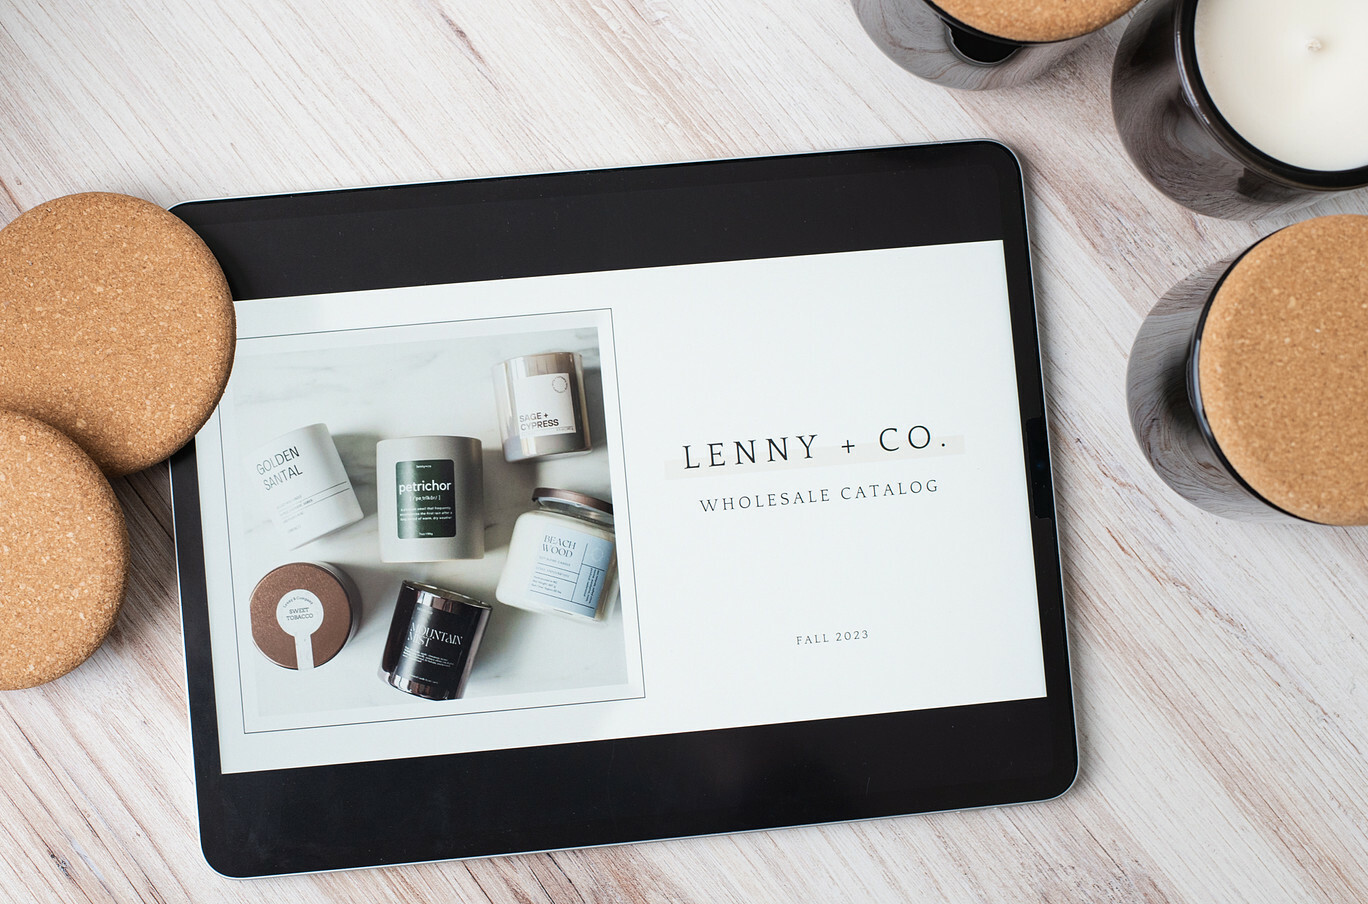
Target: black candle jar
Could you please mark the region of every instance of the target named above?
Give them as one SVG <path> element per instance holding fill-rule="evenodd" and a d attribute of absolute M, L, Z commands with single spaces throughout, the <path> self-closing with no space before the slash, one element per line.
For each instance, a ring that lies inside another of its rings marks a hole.
<path fill-rule="evenodd" d="M 1238 477 L 1218 448 L 1194 391 L 1197 335 L 1212 297 L 1234 259 L 1203 268 L 1167 292 L 1146 317 L 1134 342 L 1127 368 L 1127 402 L 1133 433 L 1153 468 L 1169 487 L 1194 504 L 1211 513 L 1240 520 L 1286 520 L 1291 517 L 1262 499 Z"/>
<path fill-rule="evenodd" d="M 1291 211 L 1314 203 L 1329 193 L 1368 186 L 1368 166 L 1336 171 L 1306 169 L 1280 161 L 1252 145 L 1235 130 L 1217 108 L 1199 73 L 1195 36 L 1198 0 L 1153 0 L 1134 16 L 1122 38 L 1113 68 L 1112 95 L 1114 119 L 1125 148 L 1141 173 L 1164 194 L 1200 214 L 1233 219 L 1253 219 Z"/>
<path fill-rule="evenodd" d="M 1234 519 L 1347 525 L 1368 523 L 1368 416 L 1368 249 L 1368 217 L 1346 215 L 1312 219 L 1270 235 L 1236 257 L 1196 272 L 1164 295 L 1143 322 L 1131 352 L 1127 376 L 1127 407 L 1136 439 L 1156 472 L 1172 489 L 1205 511 Z"/>
<path fill-rule="evenodd" d="M 420 583 L 405 581 L 401 586 L 382 659 L 380 675 L 392 686 L 407 693 L 433 700 L 455 699 L 462 696 L 491 610 L 486 604 L 462 594 Z"/>
<path fill-rule="evenodd" d="M 884 53 L 904 68 L 925 79 L 951 88 L 976 90 L 1008 87 L 1025 83 L 1045 73 L 1088 38 L 1096 29 L 1065 39 L 1039 41 L 1019 40 L 989 33 L 960 21 L 929 0 L 853 0 L 854 9 L 864 28 Z M 1121 3 L 1122 12 L 1132 4 Z"/>

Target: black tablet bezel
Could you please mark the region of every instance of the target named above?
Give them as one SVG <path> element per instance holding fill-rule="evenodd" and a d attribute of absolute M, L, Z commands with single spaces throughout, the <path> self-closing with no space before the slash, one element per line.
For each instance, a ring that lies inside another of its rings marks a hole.
<path fill-rule="evenodd" d="M 219 259 L 237 300 L 503 278 L 1001 239 L 1004 245 L 1040 612 L 1047 696 L 1029 700 L 553 746 L 225 775 L 221 773 L 194 443 L 171 460 L 175 527 L 201 840 L 206 859 L 220 874 L 241 877 L 480 856 L 827 822 L 1039 800 L 1060 795 L 1073 783 L 1078 764 L 1057 535 L 1021 172 L 1014 154 L 998 143 L 977 141 L 473 180 L 186 203 L 173 210 L 202 236 Z"/>

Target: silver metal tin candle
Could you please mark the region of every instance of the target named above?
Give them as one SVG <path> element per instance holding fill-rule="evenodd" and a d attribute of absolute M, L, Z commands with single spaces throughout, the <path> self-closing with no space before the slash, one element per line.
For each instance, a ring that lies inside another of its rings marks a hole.
<path fill-rule="evenodd" d="M 469 596 L 430 585 L 406 581 L 401 586 L 382 659 L 380 675 L 390 685 L 409 694 L 433 700 L 457 699 L 463 695 L 491 611 L 489 606 Z"/>
<path fill-rule="evenodd" d="M 287 432 L 257 449 L 249 463 L 252 485 L 261 504 L 266 508 L 289 548 L 295 548 L 362 519 L 363 513 L 327 426 L 321 422 Z"/>
<path fill-rule="evenodd" d="M 1292 3 L 1285 0 L 1154 0 L 1135 14 L 1122 38 L 1113 68 L 1112 99 L 1115 122 L 1125 148 L 1142 175 L 1176 202 L 1208 216 L 1253 219 L 1299 209 L 1335 192 L 1368 186 L 1368 119 L 1362 101 L 1368 70 L 1368 5 L 1359 0 L 1330 0 L 1324 3 Z"/>
<path fill-rule="evenodd" d="M 516 607 L 592 620 L 602 617 L 616 566 L 613 506 L 608 502 L 589 495 L 561 489 L 537 488 L 531 496 L 537 508 L 518 517 L 510 542 L 508 557 L 494 595 L 499 602 Z"/>
<path fill-rule="evenodd" d="M 1094 32 L 1126 13 L 1139 0 L 1039 0 L 1029 4 L 1004 0 L 853 0 L 855 12 L 875 44 L 900 66 L 925 79 L 947 87 L 963 89 L 1004 88 L 1024 83 L 1046 73 Z"/>
<path fill-rule="evenodd" d="M 1255 244 L 1237 259 L 1212 266 L 1177 285 L 1161 299 L 1142 324 L 1131 354 L 1127 382 L 1128 405 L 1135 436 L 1154 469 L 1172 489 L 1208 512 L 1242 520 L 1298 521 L 1342 525 L 1368 524 L 1368 369 L 1368 216 L 1318 217 L 1279 231 Z"/>
<path fill-rule="evenodd" d="M 266 658 L 284 668 L 306 671 L 322 666 L 334 658 L 356 632 L 360 611 L 359 592 L 350 577 L 337 566 L 322 562 L 296 562 L 277 567 L 262 578 L 252 591 L 249 610 L 253 642 Z"/>
<path fill-rule="evenodd" d="M 415 562 L 481 558 L 484 554 L 484 523 L 482 443 L 471 436 L 411 436 L 377 443 L 377 499 L 381 561 L 389 562 Z"/>
<path fill-rule="evenodd" d="M 505 459 L 511 462 L 590 450 L 592 444 L 588 422 L 581 355 L 569 352 L 553 352 L 518 357 L 499 363 L 494 369 L 495 396 Z"/>

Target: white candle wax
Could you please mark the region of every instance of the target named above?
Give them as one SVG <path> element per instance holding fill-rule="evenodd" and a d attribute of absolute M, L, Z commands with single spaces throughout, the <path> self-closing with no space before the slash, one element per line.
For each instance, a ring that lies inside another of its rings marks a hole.
<path fill-rule="evenodd" d="M 1195 39 L 1197 62 L 1202 79 L 1220 113 L 1244 139 L 1268 155 L 1286 163 L 1311 170 L 1336 171 L 1368 166 L 1368 0 L 1200 0 L 1196 8 Z"/>

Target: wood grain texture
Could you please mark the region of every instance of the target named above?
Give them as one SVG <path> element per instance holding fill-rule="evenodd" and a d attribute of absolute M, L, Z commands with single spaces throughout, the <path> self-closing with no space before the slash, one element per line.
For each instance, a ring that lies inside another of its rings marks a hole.
<path fill-rule="evenodd" d="M 1073 792 L 1043 805 L 489 860 L 236 883 L 213 875 L 198 853 L 165 467 L 115 481 L 133 535 L 131 593 L 109 642 L 78 670 L 50 686 L 0 695 L 0 897 L 13 901 L 583 902 L 708 901 L 1351 901 L 1368 899 L 1368 530 L 1227 523 L 1185 504 L 1150 470 L 1131 437 L 1124 397 L 1126 358 L 1143 314 L 1174 281 L 1301 216 L 1249 224 L 1209 220 L 1171 204 L 1134 173 L 1111 126 L 1108 70 L 1121 25 L 1112 26 L 1043 80 L 1001 93 L 957 94 L 916 80 L 875 49 L 844 0 L 390 0 L 107 4 L 0 0 L 0 223 L 54 196 L 85 190 L 123 191 L 167 205 L 190 198 L 988 136 L 1014 147 L 1027 169 L 1084 770 Z M 1368 194 L 1331 198 L 1304 214 L 1368 212 Z"/>

